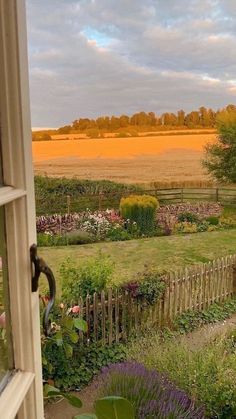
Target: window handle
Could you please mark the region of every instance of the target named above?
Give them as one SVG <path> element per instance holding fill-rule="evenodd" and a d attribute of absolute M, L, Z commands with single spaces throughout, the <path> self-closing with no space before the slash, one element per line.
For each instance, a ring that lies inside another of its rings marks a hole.
<path fill-rule="evenodd" d="M 49 300 L 43 314 L 43 328 L 45 336 L 49 336 L 51 331 L 51 321 L 49 317 L 50 312 L 53 307 L 55 301 L 56 291 L 56 283 L 54 275 L 50 268 L 42 258 L 38 257 L 37 252 L 37 245 L 33 244 L 30 248 L 30 257 L 32 265 L 33 270 L 32 279 L 32 292 L 36 292 L 38 289 L 39 278 L 41 273 L 45 275 L 48 281 L 49 287 Z"/>

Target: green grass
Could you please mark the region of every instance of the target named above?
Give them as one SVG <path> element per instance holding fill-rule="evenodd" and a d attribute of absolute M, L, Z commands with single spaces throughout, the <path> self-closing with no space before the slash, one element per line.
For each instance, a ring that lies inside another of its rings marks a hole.
<path fill-rule="evenodd" d="M 236 229 L 230 230 L 192 234 L 180 236 L 158 237 L 127 241 L 125 242 L 107 242 L 85 245 L 62 247 L 40 248 L 40 254 L 52 268 L 59 282 L 59 269 L 60 265 L 65 259 L 69 257 L 75 260 L 78 264 L 87 258 L 96 255 L 100 252 L 110 256 L 115 264 L 115 269 L 113 279 L 114 282 L 121 283 L 133 277 L 135 273 L 145 270 L 145 265 L 150 265 L 167 270 L 176 270 L 184 266 L 212 260 L 218 257 L 236 253 Z M 60 290 L 60 283 L 58 287 Z"/>

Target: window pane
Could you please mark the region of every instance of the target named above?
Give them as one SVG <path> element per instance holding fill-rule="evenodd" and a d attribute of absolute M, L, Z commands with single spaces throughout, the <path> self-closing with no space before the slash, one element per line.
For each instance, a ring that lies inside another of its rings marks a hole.
<path fill-rule="evenodd" d="M 0 206 L 0 392 L 4 385 L 4 379 L 6 376 L 8 371 L 13 368 L 12 350 L 10 321 L 9 308 L 8 279 L 7 281 L 7 261 L 6 242 L 5 233 L 4 212 L 4 208 Z"/>

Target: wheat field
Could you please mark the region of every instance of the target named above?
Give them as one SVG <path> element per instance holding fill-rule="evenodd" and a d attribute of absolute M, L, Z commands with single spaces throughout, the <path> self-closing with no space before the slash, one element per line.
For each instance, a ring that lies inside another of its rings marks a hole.
<path fill-rule="evenodd" d="M 142 183 L 160 181 L 166 182 L 179 181 L 203 181 L 209 179 L 203 169 L 201 163 L 204 153 L 204 145 L 215 140 L 217 134 L 213 134 L 175 135 L 158 136 L 152 137 L 114 138 L 74 140 L 48 141 L 33 142 L 33 156 L 35 171 L 36 174 L 46 174 L 52 176 L 58 176 L 75 177 L 83 179 L 108 179 L 113 181 Z"/>

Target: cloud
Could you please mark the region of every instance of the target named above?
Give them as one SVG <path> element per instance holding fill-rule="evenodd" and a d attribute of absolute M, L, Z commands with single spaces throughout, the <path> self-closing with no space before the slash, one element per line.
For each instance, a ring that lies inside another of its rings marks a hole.
<path fill-rule="evenodd" d="M 141 110 L 153 111 L 159 114 L 165 111 L 175 111 L 180 108 L 191 110 L 202 105 L 219 108 L 235 100 L 235 85 L 230 82 L 235 79 L 236 69 L 235 51 L 236 47 L 236 8 L 235 1 L 225 0 L 165 0 L 84 0 L 27 0 L 29 50 L 32 120 L 33 126 L 61 126 L 79 117 L 131 113 Z"/>

